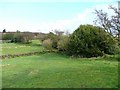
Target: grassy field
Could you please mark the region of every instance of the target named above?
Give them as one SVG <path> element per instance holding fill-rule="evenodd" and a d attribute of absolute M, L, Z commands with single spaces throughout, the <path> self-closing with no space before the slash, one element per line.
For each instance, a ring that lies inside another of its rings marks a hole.
<path fill-rule="evenodd" d="M 43 46 L 42 48 L 41 44 L 39 40 L 33 40 L 31 44 L 24 44 L 10 43 L 2 43 L 2 55 L 12 54 L 16 54 L 25 53 L 34 52 L 43 50 Z"/>
<path fill-rule="evenodd" d="M 71 58 L 67 56 L 59 54 L 51 53 L 45 53 L 47 54 L 43 54 L 31 56 L 21 57 L 3 60 L 2 70 L 3 80 L 3 88 L 88 88 L 86 87 L 93 88 L 114 88 L 118 87 L 118 61 L 113 58 L 111 58 L 115 60 L 110 61 L 108 57 L 106 60 L 102 58 L 89 58 L 91 59 L 83 58 Z"/>
<path fill-rule="evenodd" d="M 36 55 L 20 57 L 8 59 L 6 59 L 2 61 L 2 65 L 0 67 L 2 67 L 2 82 L 3 88 L 88 88 L 86 87 L 91 88 L 113 88 L 118 87 L 118 60 L 117 62 L 118 57 L 117 55 L 115 56 L 103 58 L 99 57 L 100 58 L 71 58 L 65 55 L 63 55 L 55 53 L 46 53 L 44 54 Z M 0 44 L 1 46 L 2 44 L 2 55 L 7 54 L 16 54 L 33 52 L 40 51 L 44 49 L 41 45 L 41 43 L 37 40 L 33 40 L 31 44 L 22 44 L 8 43 L 4 43 Z"/>

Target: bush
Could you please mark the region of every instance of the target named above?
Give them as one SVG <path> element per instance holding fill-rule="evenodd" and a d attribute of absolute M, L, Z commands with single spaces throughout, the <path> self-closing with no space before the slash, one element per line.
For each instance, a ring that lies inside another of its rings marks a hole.
<path fill-rule="evenodd" d="M 60 51 L 66 51 L 67 50 L 68 36 L 64 36 L 60 34 L 60 35 L 55 34 L 51 32 L 49 33 L 45 36 L 45 37 L 41 39 L 43 41 L 43 45 L 46 49 L 51 50 L 52 49 L 56 49 Z"/>
<path fill-rule="evenodd" d="M 59 39 L 59 36 L 51 32 L 49 33 L 43 37 L 42 36 L 40 40 L 43 42 L 45 40 L 46 40 L 50 39 L 52 43 L 52 48 L 57 49 L 57 43 Z"/>
<path fill-rule="evenodd" d="M 22 33 L 20 32 L 16 32 L 14 35 L 14 42 L 17 43 L 30 43 L 33 38 L 34 37 L 32 33 L 28 32 L 24 32 Z"/>
<path fill-rule="evenodd" d="M 50 32 L 47 37 L 48 38 L 52 40 L 52 47 L 55 49 L 57 49 L 57 43 L 59 39 L 59 36 L 51 32 Z"/>
<path fill-rule="evenodd" d="M 36 38 L 37 39 L 38 39 L 43 42 L 43 41 L 47 39 L 47 34 L 44 34 L 40 33 L 42 34 L 38 34 Z"/>
<path fill-rule="evenodd" d="M 57 47 L 59 51 L 67 51 L 68 47 L 69 37 L 67 36 L 61 36 L 60 39 L 57 44 L 58 46 Z"/>
<path fill-rule="evenodd" d="M 2 40 L 13 40 L 13 38 L 14 34 L 8 33 L 4 33 L 6 34 L 2 34 Z"/>
<path fill-rule="evenodd" d="M 48 50 L 52 50 L 53 49 L 52 46 L 52 40 L 51 39 L 47 39 L 42 42 L 44 43 L 42 43 L 44 48 Z"/>
<path fill-rule="evenodd" d="M 17 32 L 14 34 L 14 42 L 17 43 L 19 42 L 20 43 L 24 40 L 22 34 L 23 33 Z"/>
<path fill-rule="evenodd" d="M 117 44 L 114 38 L 103 30 L 102 28 L 96 26 L 88 25 L 80 25 L 80 27 L 74 31 L 72 35 L 71 34 L 68 46 L 68 54 L 77 56 L 88 57 L 93 57 L 102 56 L 104 53 L 109 54 L 115 54 L 116 52 Z"/>

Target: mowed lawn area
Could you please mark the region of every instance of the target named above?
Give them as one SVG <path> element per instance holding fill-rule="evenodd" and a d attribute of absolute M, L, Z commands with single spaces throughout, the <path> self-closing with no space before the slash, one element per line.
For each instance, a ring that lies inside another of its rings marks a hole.
<path fill-rule="evenodd" d="M 110 58 L 71 58 L 65 55 L 60 54 L 56 53 L 46 53 L 44 54 L 30 56 L 13 58 L 9 59 L 4 59 L 2 62 L 2 82 L 3 88 L 117 88 L 118 86 L 118 62 L 115 57 L 111 58 L 111 61 Z"/>
<path fill-rule="evenodd" d="M 20 44 L 16 43 L 3 43 L 1 44 L 2 48 L 2 55 L 13 54 L 19 54 L 24 53 L 35 52 L 39 51 L 38 52 L 44 49 L 43 48 L 41 45 L 41 44 L 39 40 L 32 40 L 32 43 L 28 44 L 22 44 L 18 43 Z"/>

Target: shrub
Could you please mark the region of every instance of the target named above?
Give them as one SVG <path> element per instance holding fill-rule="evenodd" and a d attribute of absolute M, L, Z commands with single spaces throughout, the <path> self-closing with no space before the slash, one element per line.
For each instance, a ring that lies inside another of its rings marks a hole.
<path fill-rule="evenodd" d="M 47 37 L 48 38 L 52 40 L 52 47 L 55 49 L 57 49 L 57 43 L 59 39 L 59 36 L 51 32 L 50 32 Z"/>
<path fill-rule="evenodd" d="M 67 36 L 61 36 L 60 39 L 57 44 L 58 46 L 57 47 L 59 51 L 67 51 L 68 47 L 69 37 Z"/>
<path fill-rule="evenodd" d="M 52 50 L 53 49 L 52 46 L 52 40 L 51 39 L 47 39 L 42 42 L 44 43 L 42 43 L 44 48 L 48 50 Z"/>
<path fill-rule="evenodd" d="M 20 32 L 16 32 L 14 35 L 14 42 L 17 43 L 30 43 L 33 38 L 34 37 L 32 33 L 28 32 L 24 32 L 22 33 Z"/>
<path fill-rule="evenodd" d="M 2 40 L 13 40 L 13 37 L 14 35 L 10 33 L 4 33 L 6 34 L 2 34 Z"/>
<path fill-rule="evenodd" d="M 87 57 L 102 56 L 104 53 L 109 54 L 115 54 L 116 52 L 117 44 L 114 38 L 103 30 L 102 28 L 96 26 L 88 25 L 80 25 L 80 27 L 74 31 L 72 35 L 71 34 L 68 46 L 68 54 L 73 55 Z"/>
<path fill-rule="evenodd" d="M 26 44 L 31 43 L 31 40 L 34 39 L 34 35 L 32 33 L 28 32 L 24 32 L 22 33 L 23 41 L 21 42 L 26 43 L 28 43 Z"/>
<path fill-rule="evenodd" d="M 43 42 L 43 41 L 47 39 L 47 34 L 38 34 L 36 38 L 37 39 L 38 39 Z"/>
<path fill-rule="evenodd" d="M 52 48 L 57 49 L 57 43 L 59 39 L 59 36 L 51 32 L 46 35 L 43 36 L 45 37 L 41 37 L 40 39 L 43 43 L 44 40 L 50 39 L 52 43 Z"/>
<path fill-rule="evenodd" d="M 18 32 L 17 31 L 14 35 L 14 42 L 17 43 L 19 42 L 20 44 L 23 40 L 22 33 Z"/>

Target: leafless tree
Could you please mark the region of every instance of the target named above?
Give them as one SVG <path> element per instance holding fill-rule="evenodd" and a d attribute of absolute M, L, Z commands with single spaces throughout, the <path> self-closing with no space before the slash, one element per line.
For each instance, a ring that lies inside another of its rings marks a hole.
<path fill-rule="evenodd" d="M 95 14 L 97 15 L 97 19 L 93 22 L 95 22 L 95 24 L 100 24 L 98 25 L 103 26 L 101 27 L 105 29 L 104 30 L 112 35 L 117 35 L 115 36 L 119 39 L 117 40 L 120 41 L 120 8 L 112 7 L 114 6 L 109 6 L 109 10 L 110 9 L 114 11 L 114 15 L 113 15 L 109 17 L 108 18 L 108 13 L 107 12 L 103 12 L 103 10 L 95 10 Z"/>
<path fill-rule="evenodd" d="M 62 31 L 56 29 L 53 31 L 56 35 L 60 36 L 63 35 L 64 31 Z"/>

